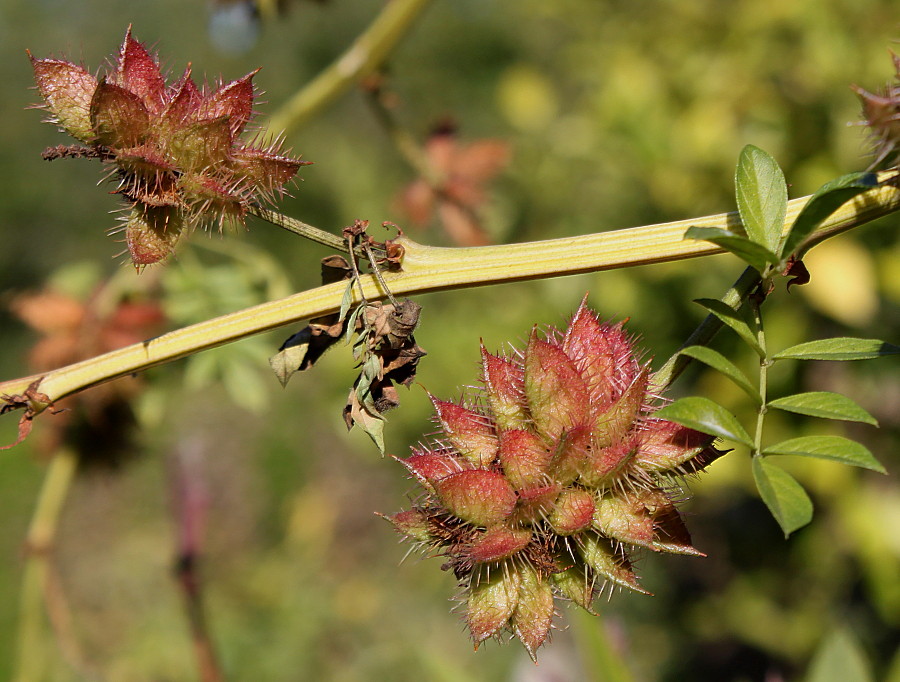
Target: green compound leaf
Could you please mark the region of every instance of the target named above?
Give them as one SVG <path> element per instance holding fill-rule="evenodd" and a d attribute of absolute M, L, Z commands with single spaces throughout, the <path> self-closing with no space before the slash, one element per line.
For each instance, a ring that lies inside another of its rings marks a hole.
<path fill-rule="evenodd" d="M 730 379 L 745 392 L 757 405 L 761 404 L 761 398 L 759 392 L 742 371 L 722 354 L 705 346 L 691 346 L 681 350 L 680 354 L 693 358 L 702 362 L 717 370 Z"/>
<path fill-rule="evenodd" d="M 688 239 L 705 240 L 718 245 L 737 256 L 761 273 L 768 264 L 778 262 L 777 256 L 767 248 L 738 233 L 719 228 L 708 228 L 692 226 L 685 233 L 684 237 Z"/>
<path fill-rule="evenodd" d="M 900 347 L 877 339 L 864 339 L 849 337 L 837 337 L 802 343 L 788 348 L 772 356 L 774 360 L 790 359 L 842 361 L 872 359 L 890 355 L 900 354 Z"/>
<path fill-rule="evenodd" d="M 718 404 L 704 397 L 686 397 L 678 400 L 654 413 L 655 416 L 675 422 L 704 433 L 741 443 L 749 448 L 753 447 L 751 438 L 733 414 Z"/>
<path fill-rule="evenodd" d="M 705 308 L 712 314 L 733 330 L 761 357 L 765 357 L 765 353 L 760 346 L 754 333 L 747 322 L 743 317 L 740 312 L 733 309 L 723 302 L 717 299 L 702 298 L 694 301 Z"/>
<path fill-rule="evenodd" d="M 812 518 L 813 506 L 809 497 L 801 485 L 788 473 L 763 457 L 753 457 L 752 464 L 754 479 L 762 499 L 783 531 L 786 537 L 798 529 L 808 524 Z"/>
<path fill-rule="evenodd" d="M 866 447 L 857 442 L 838 436 L 808 436 L 786 440 L 764 449 L 763 454 L 768 455 L 791 455 L 825 459 L 872 470 L 881 473 L 886 473 L 884 468 Z"/>
<path fill-rule="evenodd" d="M 779 255 L 785 259 L 797 251 L 813 230 L 845 203 L 862 193 L 878 187 L 877 176 L 873 173 L 861 172 L 846 175 L 826 183 L 815 192 L 802 210 L 788 233 Z"/>
<path fill-rule="evenodd" d="M 761 149 L 752 145 L 746 145 L 740 154 L 735 176 L 736 195 L 738 208 L 743 225 L 750 240 L 772 252 L 777 249 L 783 231 L 787 205 L 787 188 L 783 173 L 775 160 L 767 153 Z M 772 263 L 776 260 L 773 252 Z"/>
<path fill-rule="evenodd" d="M 837 393 L 821 391 L 796 394 L 770 401 L 768 407 L 801 414 L 822 418 L 860 422 L 878 426 L 877 420 L 863 408 L 850 398 Z"/>

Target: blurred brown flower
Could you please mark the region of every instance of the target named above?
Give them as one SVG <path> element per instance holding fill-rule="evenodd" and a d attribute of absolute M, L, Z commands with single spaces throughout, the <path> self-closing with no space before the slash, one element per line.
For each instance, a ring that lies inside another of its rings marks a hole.
<path fill-rule="evenodd" d="M 502 140 L 484 139 L 465 144 L 460 143 L 452 125 L 442 125 L 431 134 L 424 147 L 425 157 L 430 172 L 428 176 L 418 178 L 402 190 L 398 198 L 398 206 L 416 226 L 423 227 L 436 215 L 445 231 L 456 244 L 463 246 L 475 246 L 491 243 L 481 223 L 478 212 L 487 200 L 487 186 L 508 164 L 510 154 L 508 144 Z"/>
<path fill-rule="evenodd" d="M 112 297 L 108 288 L 100 287 L 85 303 L 51 288 L 40 292 L 23 294 L 13 300 L 11 310 L 22 320 L 41 335 L 29 353 L 28 359 L 33 371 L 40 372 L 69 364 L 147 339 L 159 331 L 165 319 L 161 308 L 156 301 L 135 301 L 120 297 Z M 56 403 L 55 407 L 64 410 L 45 422 L 50 426 L 43 433 L 37 449 L 47 453 L 53 452 L 64 441 L 75 448 L 82 462 L 118 463 L 131 449 L 131 433 L 135 420 L 130 403 L 141 384 L 133 380 L 106 383 Z"/>

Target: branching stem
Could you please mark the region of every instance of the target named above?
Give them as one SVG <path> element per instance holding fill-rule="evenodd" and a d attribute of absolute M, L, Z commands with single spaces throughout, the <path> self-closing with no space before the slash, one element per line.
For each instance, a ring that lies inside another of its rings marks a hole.
<path fill-rule="evenodd" d="M 349 251 L 347 241 L 335 235 L 298 220 L 275 211 L 258 205 L 250 205 L 249 213 L 270 223 L 288 231 L 322 245 L 345 253 Z"/>
<path fill-rule="evenodd" d="M 683 234 L 690 225 L 735 228 L 737 214 L 730 213 L 683 221 L 538 242 L 480 247 L 448 248 L 425 246 L 401 236 L 393 242 L 402 249 L 401 271 L 385 273 L 382 278 L 396 296 L 552 277 L 677 260 L 722 253 L 721 249 L 710 243 L 683 239 Z M 338 282 L 212 319 L 46 373 L 40 384 L 40 391 L 54 401 L 88 387 L 243 338 L 304 320 L 337 312 L 347 284 Z M 820 240 L 900 210 L 900 190 L 888 183 L 861 195 L 838 210 L 815 232 L 815 239 Z M 361 289 L 370 301 L 388 297 L 374 274 L 360 276 Z M 31 376 L 0 383 L 0 395 L 22 394 L 37 377 Z M 789 202 L 785 225 L 791 224 L 809 197 Z M 736 288 L 732 295 L 740 298 L 741 292 Z"/>

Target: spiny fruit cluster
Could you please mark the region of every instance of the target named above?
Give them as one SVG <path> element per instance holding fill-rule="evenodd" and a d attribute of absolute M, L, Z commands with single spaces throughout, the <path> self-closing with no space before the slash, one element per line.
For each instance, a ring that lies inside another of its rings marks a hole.
<path fill-rule="evenodd" d="M 426 550 L 446 557 L 445 568 L 454 572 L 467 600 L 465 618 L 475 644 L 509 630 L 533 656 L 549 635 L 557 598 L 569 599 L 588 611 L 604 586 L 621 586 L 643 593 L 633 569 L 631 555 L 633 548 L 699 556 L 677 509 L 677 477 L 698 472 L 723 453 L 713 448 L 707 435 L 652 416 L 658 399 L 651 386 L 649 368 L 638 359 L 632 343 L 620 326 L 603 323 L 583 303 L 564 332 L 552 328 L 542 337 L 534 330 L 524 351 L 505 358 L 483 351 L 483 393 L 461 405 L 432 398 L 442 432 L 430 446 L 415 449 L 410 457 L 401 461 L 426 491 L 412 508 L 387 517 L 399 531 Z"/>
<path fill-rule="evenodd" d="M 869 128 L 872 135 L 874 160 L 872 164 L 873 167 L 885 162 L 890 164 L 896 162 L 900 145 L 900 55 L 892 55 L 895 71 L 895 79 L 893 84 L 888 84 L 882 92 L 878 94 L 869 92 L 858 86 L 852 86 L 862 102 L 864 122 Z"/>
<path fill-rule="evenodd" d="M 280 141 L 246 143 L 238 139 L 253 115 L 254 89 L 251 81 L 256 72 L 215 88 L 199 87 L 192 81 L 190 64 L 178 82 L 168 86 L 155 58 L 132 35 L 129 27 L 118 56 L 107 74 L 98 79 L 79 66 L 64 60 L 31 58 L 37 86 L 54 123 L 88 147 L 71 151 L 71 156 L 96 156 L 115 166 L 112 174 L 118 181 L 117 191 L 130 203 L 123 231 L 132 261 L 139 266 L 157 262 L 169 256 L 182 232 L 203 222 L 220 224 L 228 218 L 242 222 L 251 202 L 273 199 L 307 162 L 282 154 Z"/>

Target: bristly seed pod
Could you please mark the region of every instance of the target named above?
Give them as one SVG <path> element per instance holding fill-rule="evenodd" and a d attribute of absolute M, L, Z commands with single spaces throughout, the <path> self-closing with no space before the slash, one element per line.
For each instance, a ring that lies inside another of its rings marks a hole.
<path fill-rule="evenodd" d="M 109 176 L 118 181 L 117 192 L 130 204 L 123 222 L 127 246 L 133 263 L 138 267 L 162 260 L 172 253 L 182 232 L 198 225 L 243 222 L 250 204 L 272 200 L 285 193 L 284 185 L 293 179 L 300 167 L 309 163 L 282 153 L 280 140 L 243 142 L 239 137 L 252 118 L 255 95 L 252 79 L 256 72 L 212 89 L 197 86 L 192 79 L 190 65 L 178 81 L 168 86 L 155 58 L 133 37 L 130 26 L 117 58 L 107 74 L 98 79 L 79 66 L 64 60 L 31 58 L 38 89 L 54 122 L 86 147 L 73 148 L 69 156 L 95 156 L 114 166 Z"/>
<path fill-rule="evenodd" d="M 652 416 L 658 399 L 649 381 L 649 373 L 621 326 L 602 323 L 583 303 L 563 333 L 552 328 L 542 336 L 533 331 L 524 352 L 501 358 L 482 349 L 484 392 L 477 398 L 457 405 L 432 398 L 441 430 L 440 445 L 417 450 L 402 462 L 426 491 L 412 509 L 387 517 L 403 535 L 431 553 L 442 554 L 458 580 L 467 602 L 465 619 L 475 645 L 508 631 L 521 641 L 533 659 L 550 634 L 556 599 L 568 599 L 590 612 L 594 599 L 607 584 L 645 593 L 634 571 L 631 555 L 634 548 L 699 556 L 676 507 L 680 492 L 672 480 L 701 471 L 721 454 L 704 434 Z"/>
<path fill-rule="evenodd" d="M 882 93 L 877 94 L 869 92 L 858 86 L 851 86 L 862 102 L 864 124 L 869 128 L 872 141 L 874 158 L 871 168 L 884 163 L 890 164 L 896 161 L 900 147 L 900 56 L 892 54 L 895 71 L 895 82 L 886 86 Z"/>

